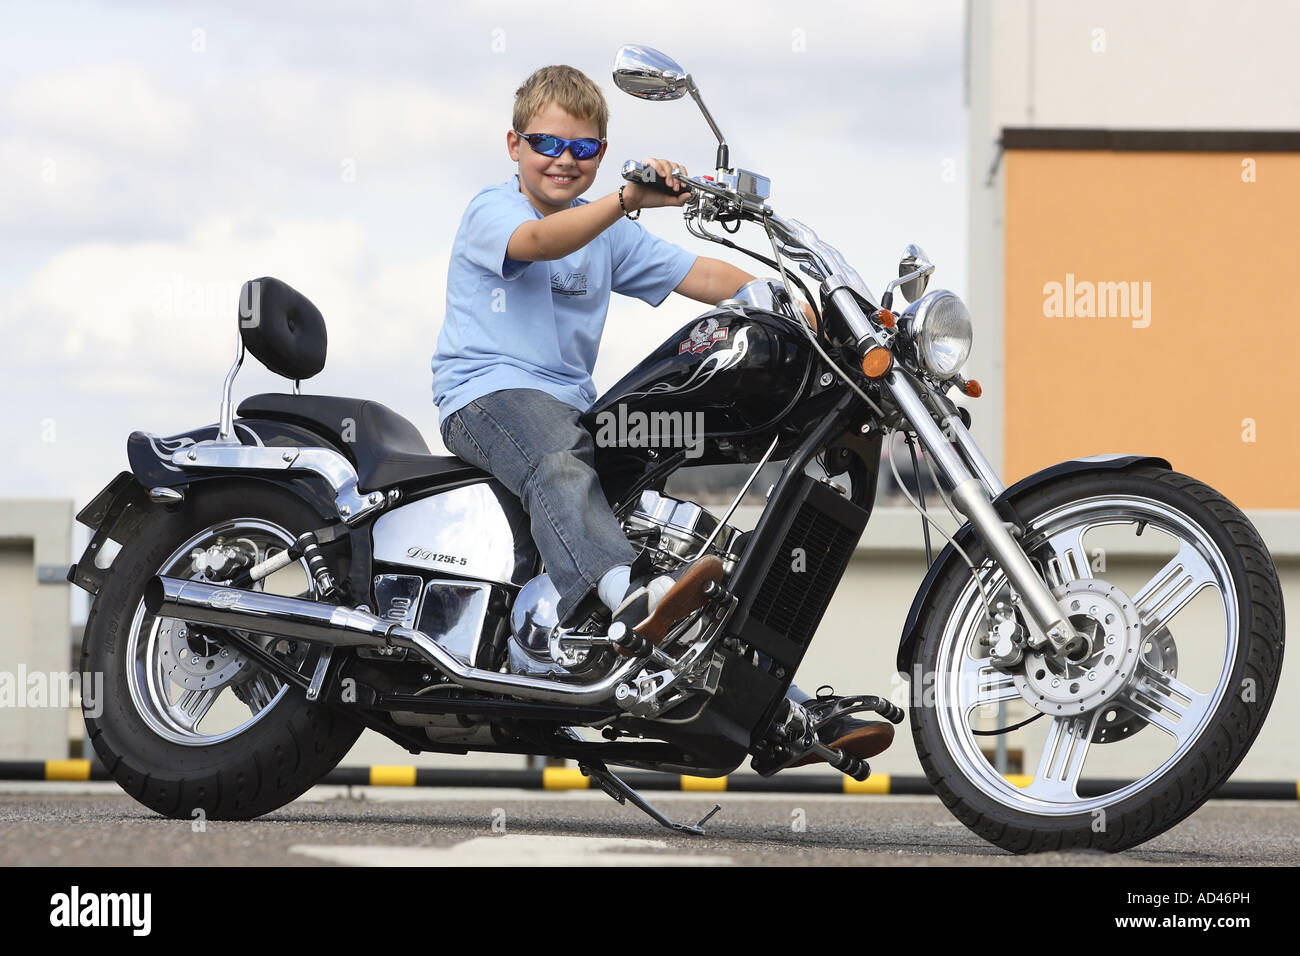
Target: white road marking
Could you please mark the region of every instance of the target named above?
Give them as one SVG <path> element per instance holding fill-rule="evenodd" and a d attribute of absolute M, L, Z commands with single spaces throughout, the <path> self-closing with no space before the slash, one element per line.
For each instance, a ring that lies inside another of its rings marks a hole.
<path fill-rule="evenodd" d="M 501 834 L 497 836 L 473 838 L 451 847 L 336 846 L 296 844 L 290 847 L 290 851 L 330 862 L 356 866 L 461 866 L 476 867 L 531 866 L 731 866 L 731 857 L 694 855 L 669 852 L 668 844 L 658 840 L 561 836 Z"/>

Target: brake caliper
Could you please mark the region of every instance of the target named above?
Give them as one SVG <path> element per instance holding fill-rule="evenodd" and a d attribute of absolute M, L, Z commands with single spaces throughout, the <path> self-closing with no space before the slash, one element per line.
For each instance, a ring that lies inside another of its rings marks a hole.
<path fill-rule="evenodd" d="M 257 545 L 248 538 L 238 538 L 232 543 L 226 543 L 219 537 L 215 544 L 205 549 L 197 548 L 191 552 L 194 572 L 203 574 L 208 580 L 220 582 L 229 581 L 240 571 L 257 563 L 259 556 Z"/>

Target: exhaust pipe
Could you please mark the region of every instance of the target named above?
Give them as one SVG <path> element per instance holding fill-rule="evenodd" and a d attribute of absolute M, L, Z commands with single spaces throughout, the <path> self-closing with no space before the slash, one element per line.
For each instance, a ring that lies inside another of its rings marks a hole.
<path fill-rule="evenodd" d="M 504 693 L 530 700 L 572 704 L 594 704 L 611 697 L 616 686 L 630 677 L 641 664 L 637 658 L 628 659 L 606 677 L 593 683 L 567 683 L 541 678 L 505 674 L 465 665 L 422 631 L 404 628 L 364 611 L 292 597 L 224 587 L 198 581 L 156 576 L 146 585 L 144 597 L 146 608 L 151 614 L 282 637 L 307 640 L 338 647 L 358 646 L 410 648 L 462 687 L 494 693 Z"/>
<path fill-rule="evenodd" d="M 363 611 L 285 596 L 213 585 L 198 581 L 156 576 L 146 586 L 144 596 L 145 607 L 150 613 L 289 638 L 296 638 L 339 646 L 389 647 L 388 634 L 396 625 Z"/>

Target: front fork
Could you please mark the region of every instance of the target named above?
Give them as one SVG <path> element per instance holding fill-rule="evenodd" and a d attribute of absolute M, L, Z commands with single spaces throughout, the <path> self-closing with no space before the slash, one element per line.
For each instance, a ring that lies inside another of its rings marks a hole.
<path fill-rule="evenodd" d="M 1005 573 L 1020 602 L 1028 627 L 1030 645 L 1038 648 L 1048 643 L 1058 655 L 1078 637 L 1047 585 L 1039 575 L 993 505 L 993 497 L 1004 491 L 1004 486 L 962 422 L 956 415 L 949 415 L 943 423 L 952 433 L 965 459 L 947 438 L 920 397 L 912 380 L 896 367 L 883 379 L 887 390 L 952 488 L 952 502 L 970 522 L 986 550 Z M 966 463 L 971 462 L 977 474 Z"/>

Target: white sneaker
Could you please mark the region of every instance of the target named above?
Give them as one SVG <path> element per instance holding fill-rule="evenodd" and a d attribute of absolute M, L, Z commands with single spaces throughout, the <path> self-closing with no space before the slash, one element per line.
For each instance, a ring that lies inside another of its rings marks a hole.
<path fill-rule="evenodd" d="M 625 597 L 613 614 L 613 622 L 622 623 L 655 645 L 659 645 L 673 625 L 705 604 L 707 600 L 706 588 L 711 582 L 715 587 L 722 581 L 723 567 L 721 560 L 713 555 L 707 555 L 670 574 L 660 575 L 641 587 L 635 588 Z"/>

